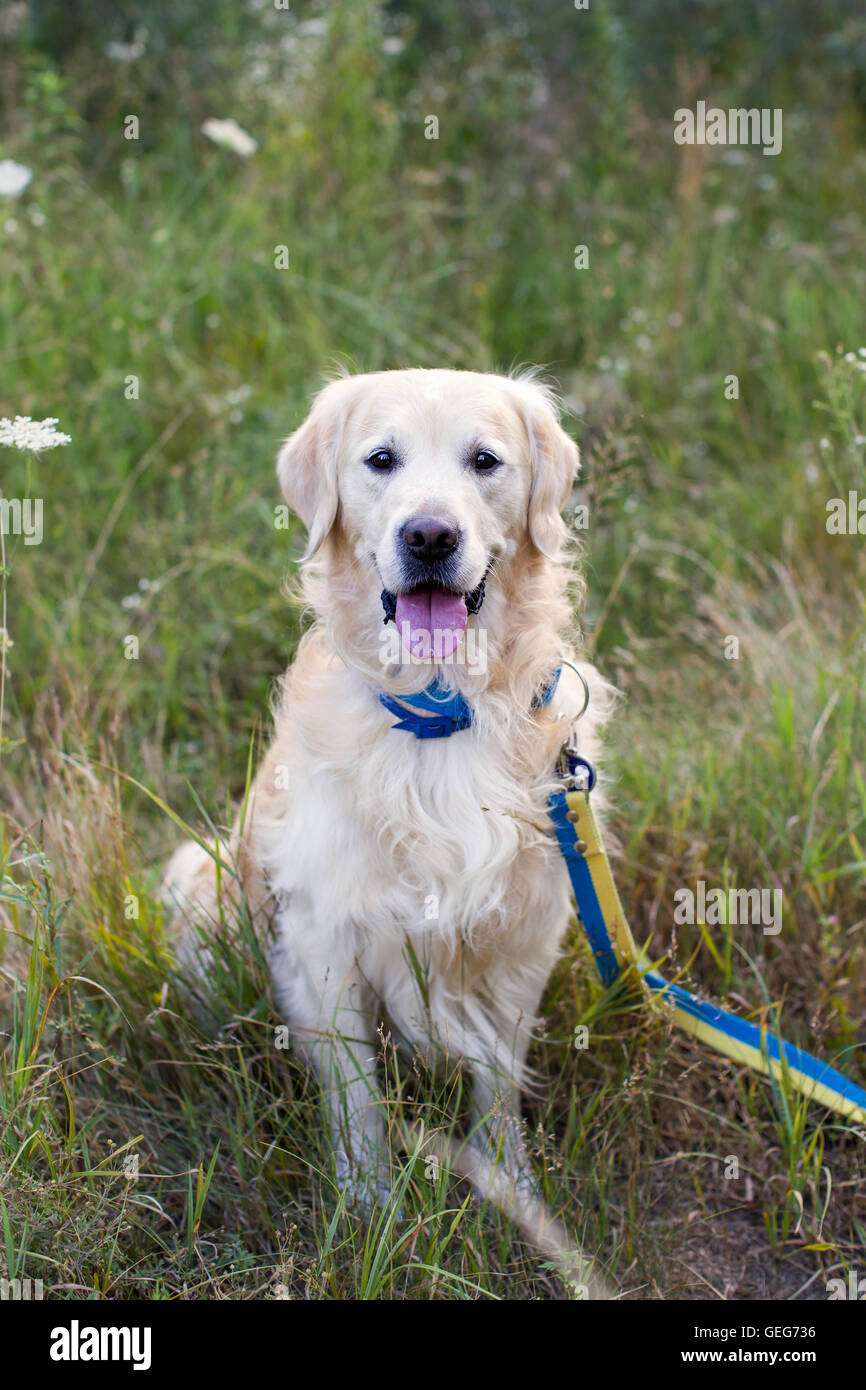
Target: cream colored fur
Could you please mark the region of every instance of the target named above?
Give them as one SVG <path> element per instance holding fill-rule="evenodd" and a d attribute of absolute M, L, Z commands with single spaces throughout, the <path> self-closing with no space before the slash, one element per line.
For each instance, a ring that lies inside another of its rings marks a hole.
<path fill-rule="evenodd" d="M 577 662 L 592 691 L 589 710 L 578 726 L 582 753 L 597 760 L 599 727 L 611 705 L 611 687 L 573 649 L 573 575 L 561 513 L 577 471 L 578 451 L 558 422 L 554 399 L 536 380 L 440 370 L 410 370 L 342 378 L 323 388 L 307 420 L 279 453 L 278 474 L 285 496 L 307 527 L 310 542 L 302 570 L 303 595 L 316 617 L 280 687 L 272 746 L 256 778 L 243 830 L 232 844 L 253 911 L 272 926 L 270 957 L 277 1005 L 330 1096 L 339 1175 L 382 1193 L 384 1140 L 375 1079 L 376 1027 L 382 1015 L 410 1042 L 464 1059 L 473 1071 L 479 1143 L 496 1146 L 516 1181 L 526 1184 L 529 1170 L 520 1135 L 519 1088 L 526 1083 L 526 1054 L 545 987 L 571 916 L 569 883 L 546 813 L 557 753 L 584 701 L 580 680 L 566 667 L 551 705 L 532 713 L 532 698 L 564 657 Z M 486 630 L 487 669 L 460 664 L 382 664 L 382 589 L 400 591 L 399 527 L 416 512 L 438 510 L 460 522 L 459 588 L 470 593 L 491 565 L 483 606 L 468 626 Z M 475 725 L 448 738 L 422 741 L 401 730 L 376 697 L 381 689 L 404 697 L 424 689 L 436 673 L 474 706 Z M 189 917 L 218 921 L 213 865 L 201 849 L 180 849 L 167 873 L 187 931 L 185 953 L 206 974 L 209 958 L 188 928 Z M 399 452 L 400 467 L 380 476 L 364 460 L 385 444 Z M 472 449 L 483 446 L 503 461 L 490 476 L 472 471 Z"/>

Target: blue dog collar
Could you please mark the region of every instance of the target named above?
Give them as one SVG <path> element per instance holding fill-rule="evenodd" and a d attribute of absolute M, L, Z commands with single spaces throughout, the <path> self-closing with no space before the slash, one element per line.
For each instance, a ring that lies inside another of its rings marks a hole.
<path fill-rule="evenodd" d="M 391 713 L 399 718 L 392 728 L 411 732 L 418 738 L 441 738 L 470 727 L 475 719 L 472 707 L 459 692 L 448 691 L 438 677 L 422 692 L 408 697 L 413 708 L 408 708 L 406 703 L 382 692 L 378 693 L 380 702 Z M 531 709 L 536 710 L 548 704 L 557 690 L 562 668 L 557 668 L 546 686 L 533 697 Z"/>

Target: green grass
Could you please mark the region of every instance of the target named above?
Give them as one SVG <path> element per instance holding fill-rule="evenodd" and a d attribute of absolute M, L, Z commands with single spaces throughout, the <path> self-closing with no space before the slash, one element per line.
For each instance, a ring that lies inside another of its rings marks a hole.
<path fill-rule="evenodd" d="M 464 1110 L 459 1071 L 397 1056 L 383 1029 L 382 1070 L 401 1207 L 358 1222 L 334 1184 L 320 1095 L 296 1060 L 275 1047 L 266 971 L 247 922 L 219 954 L 217 992 L 227 1023 L 216 1039 L 202 1029 L 177 977 L 156 895 L 160 864 L 180 833 L 159 802 L 190 824 L 225 824 L 267 730 L 268 692 L 299 638 L 298 617 L 279 594 L 301 536 L 274 528 L 274 454 L 334 358 L 365 370 L 415 364 L 488 369 L 541 361 L 561 383 L 584 456 L 588 645 L 625 694 L 610 742 L 617 880 L 636 936 L 694 987 L 742 1012 L 779 1018 L 785 1036 L 844 1065 L 864 1085 L 866 800 L 864 538 L 827 535 L 825 501 L 862 485 L 866 375 L 844 356 L 863 345 L 862 112 L 822 58 L 779 69 L 764 105 L 785 105 L 786 139 L 781 157 L 676 150 L 664 112 L 693 98 L 668 94 L 662 106 L 619 63 L 615 33 L 594 29 L 598 70 L 554 79 L 546 107 L 533 104 L 533 49 L 496 23 L 460 38 L 475 70 L 411 37 L 401 56 L 382 54 L 380 7 L 338 3 L 323 37 L 300 37 L 289 78 L 205 85 L 177 104 L 128 69 L 108 75 L 95 95 L 72 60 L 64 83 L 32 52 L 11 73 L 22 104 L 3 129 L 0 153 L 34 167 L 32 186 L 8 208 L 0 296 L 0 415 L 57 416 L 74 443 L 32 459 L 0 449 L 2 493 L 44 498 L 45 540 L 36 548 L 6 536 L 7 649 L 1 778 L 5 808 L 0 933 L 0 1215 L 7 1272 L 41 1279 L 55 1297 L 564 1298 L 573 1293 L 563 1266 L 428 1155 Z M 625 1298 L 823 1297 L 827 1277 L 864 1263 L 863 1139 L 855 1130 L 605 997 L 578 934 L 552 980 L 534 1060 L 547 1083 L 525 1116 L 548 1207 Z M 783 933 L 673 926 L 674 892 L 697 881 L 783 889 Z M 261 143 L 249 162 L 207 144 L 198 126 L 210 114 L 234 115 Z M 140 143 L 119 136 L 127 111 L 142 113 Z M 440 141 L 424 141 L 424 116 L 440 113 Z M 623 97 L 615 112 L 598 97 L 609 81 Z M 590 270 L 573 269 L 577 243 L 590 245 Z M 272 268 L 278 244 L 290 247 L 289 270 Z M 126 636 L 139 637 L 140 659 L 124 659 Z M 589 1049 L 573 1046 L 578 1024 L 590 1026 Z M 724 396 L 728 374 L 739 376 L 739 399 Z M 719 105 L 741 95 L 719 78 Z"/>

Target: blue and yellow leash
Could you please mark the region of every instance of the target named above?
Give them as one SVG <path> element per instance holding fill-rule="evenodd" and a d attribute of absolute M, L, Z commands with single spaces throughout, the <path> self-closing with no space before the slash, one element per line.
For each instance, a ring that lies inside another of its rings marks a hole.
<path fill-rule="evenodd" d="M 550 798 L 549 811 L 569 873 L 579 914 L 604 985 L 611 985 L 628 971 L 645 1001 L 672 1008 L 674 1023 L 718 1052 L 764 1075 L 769 1075 L 837 1113 L 861 1123 L 866 1122 L 866 1092 L 834 1068 L 779 1037 L 764 1025 L 757 1025 L 705 1001 L 645 966 L 645 953 L 638 949 L 623 910 L 590 801 L 596 775 L 590 763 L 577 755 L 576 747 L 564 746 L 558 770 L 564 787 Z M 448 737 L 473 725 L 473 709 L 459 693 L 450 690 L 437 678 L 423 692 L 400 698 L 379 693 L 381 704 L 399 719 L 393 728 L 409 732 L 419 739 Z M 555 694 L 561 673 L 561 666 L 532 702 L 533 710 L 547 705 Z M 579 670 L 567 661 L 584 686 L 585 702 L 578 720 L 588 707 L 589 689 Z"/>
<path fill-rule="evenodd" d="M 566 746 L 561 767 L 565 789 L 552 795 L 549 806 L 558 841 L 569 871 L 577 908 L 603 982 L 609 986 L 628 970 L 648 1002 L 670 1006 L 675 1024 L 718 1052 L 758 1072 L 789 1083 L 796 1091 L 837 1113 L 861 1123 L 866 1122 L 866 1092 L 833 1067 L 778 1036 L 765 1026 L 754 1024 L 698 997 L 643 965 L 644 954 L 638 949 L 625 916 L 589 797 L 596 778 L 591 764 Z"/>

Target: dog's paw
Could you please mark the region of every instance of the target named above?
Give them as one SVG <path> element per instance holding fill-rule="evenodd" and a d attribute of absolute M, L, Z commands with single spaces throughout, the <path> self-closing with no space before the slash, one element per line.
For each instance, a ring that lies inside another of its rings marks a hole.
<path fill-rule="evenodd" d="M 462 1174 L 485 1196 L 508 1208 L 538 1203 L 542 1196 L 541 1180 L 534 1170 L 525 1151 L 498 1153 L 493 1146 L 482 1142 L 470 1141 L 463 1148 L 461 1159 Z"/>

